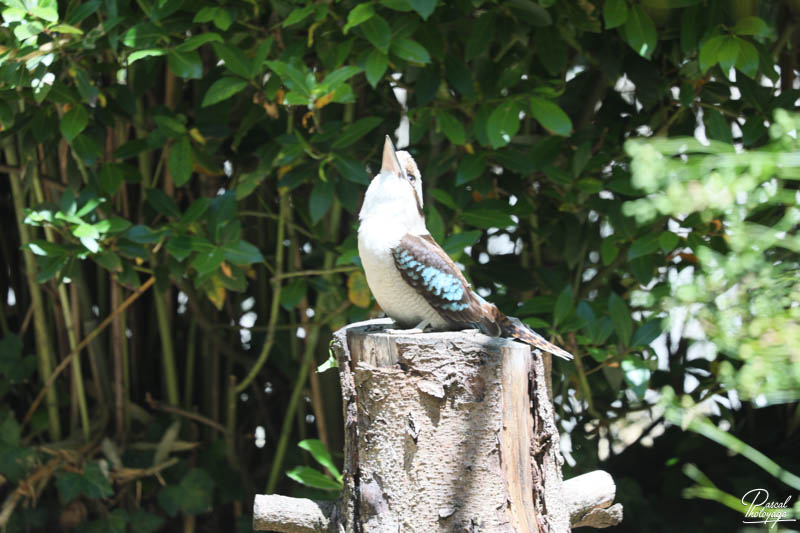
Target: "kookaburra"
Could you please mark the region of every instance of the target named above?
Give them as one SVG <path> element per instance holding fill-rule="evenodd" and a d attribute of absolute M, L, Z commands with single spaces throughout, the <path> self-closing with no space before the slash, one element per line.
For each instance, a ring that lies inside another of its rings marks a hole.
<path fill-rule="evenodd" d="M 427 230 L 423 211 L 422 188 L 420 172 L 414 160 L 408 152 L 395 150 L 388 135 L 384 146 L 381 171 L 370 182 L 359 216 L 358 247 L 368 284 L 379 305 L 400 327 L 424 330 L 428 325 L 437 330 L 455 330 L 476 328 L 486 335 L 515 338 L 537 348 L 566 359 L 573 359 L 571 354 L 547 341 L 516 318 L 504 315 L 498 308 L 475 293 L 459 269 Z"/>

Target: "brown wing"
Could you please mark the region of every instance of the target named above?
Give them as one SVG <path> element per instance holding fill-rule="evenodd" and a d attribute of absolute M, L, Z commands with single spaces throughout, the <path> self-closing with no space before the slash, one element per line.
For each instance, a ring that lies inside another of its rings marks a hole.
<path fill-rule="evenodd" d="M 486 334 L 496 336 L 500 335 L 500 327 L 495 320 L 497 308 L 476 295 L 456 265 L 430 235 L 419 236 L 406 234 L 392 251 L 395 264 L 406 283 L 414 287 L 438 313 L 454 327 L 468 326 L 478 328 Z"/>

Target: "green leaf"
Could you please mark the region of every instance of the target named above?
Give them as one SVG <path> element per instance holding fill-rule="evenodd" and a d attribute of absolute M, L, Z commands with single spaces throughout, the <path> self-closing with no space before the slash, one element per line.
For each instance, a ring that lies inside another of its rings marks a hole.
<path fill-rule="evenodd" d="M 109 251 L 105 251 L 101 253 L 92 255 L 93 260 L 102 267 L 111 272 L 122 272 L 122 266 L 121 261 L 118 255 Z"/>
<path fill-rule="evenodd" d="M 319 439 L 306 439 L 298 443 L 298 447 L 308 451 L 317 462 L 328 470 L 337 480 L 341 480 L 341 474 L 335 465 L 331 456 L 326 446 Z"/>
<path fill-rule="evenodd" d="M 130 54 L 127 59 L 128 64 L 130 65 L 139 60 L 149 57 L 156 57 L 166 55 L 167 51 L 162 49 L 145 49 L 135 51 Z"/>
<path fill-rule="evenodd" d="M 328 212 L 333 200 L 334 187 L 331 182 L 317 181 L 312 190 L 309 202 L 309 210 L 311 218 L 313 224 L 317 224 L 324 216 Z"/>
<path fill-rule="evenodd" d="M 48 257 L 43 260 L 38 262 L 40 269 L 37 274 L 36 281 L 41 284 L 57 276 L 69 261 L 69 257 L 63 256 L 61 257 Z"/>
<path fill-rule="evenodd" d="M 244 89 L 249 84 L 245 81 L 237 78 L 224 77 L 216 81 L 210 86 L 205 95 L 202 102 L 201 107 L 206 107 L 228 99 Z"/>
<path fill-rule="evenodd" d="M 60 131 L 65 140 L 70 143 L 85 129 L 88 124 L 89 116 L 88 112 L 83 105 L 78 104 L 74 106 L 61 117 L 60 124 Z"/>
<path fill-rule="evenodd" d="M 224 260 L 224 250 L 219 247 L 214 247 L 211 251 L 204 253 L 200 253 L 194 258 L 190 264 L 190 266 L 196 270 L 199 276 L 203 276 L 217 270 Z"/>
<path fill-rule="evenodd" d="M 642 359 L 636 356 L 630 356 L 622 361 L 620 365 L 626 382 L 640 399 L 644 398 L 648 385 L 651 374 L 650 370 Z"/>
<path fill-rule="evenodd" d="M 99 205 L 105 202 L 105 198 L 101 197 L 94 197 L 87 200 L 75 214 L 78 217 L 83 217 L 93 211 Z"/>
<path fill-rule="evenodd" d="M 365 64 L 365 71 L 367 80 L 372 87 L 375 88 L 382 78 L 388 67 L 388 56 L 378 49 L 374 49 L 367 56 Z"/>
<path fill-rule="evenodd" d="M 409 0 L 409 2 L 414 11 L 415 11 L 421 16 L 423 20 L 427 20 L 434 11 L 436 7 L 436 0 Z"/>
<path fill-rule="evenodd" d="M 334 154 L 335 157 L 333 162 L 335 167 L 342 177 L 350 181 L 364 185 L 369 185 L 370 179 L 366 172 L 365 165 L 361 162 L 338 154 Z"/>
<path fill-rule="evenodd" d="M 607 237 L 603 239 L 603 243 L 600 248 L 600 256 L 603 261 L 603 265 L 607 266 L 616 259 L 619 254 L 619 249 L 616 242 L 613 238 Z"/>
<path fill-rule="evenodd" d="M 464 212 L 462 217 L 465 223 L 477 227 L 486 229 L 494 227 L 502 228 L 515 225 L 509 214 L 501 210 L 489 209 L 483 209 L 479 208 L 469 210 Z"/>
<path fill-rule="evenodd" d="M 537 26 L 542 27 L 551 25 L 553 21 L 548 11 L 538 3 L 532 0 L 509 0 L 507 4 L 524 12 L 526 23 L 532 26 Z"/>
<path fill-rule="evenodd" d="M 623 34 L 625 39 L 632 48 L 643 57 L 649 59 L 652 55 L 657 43 L 658 38 L 655 25 L 651 18 L 640 4 L 636 4 L 630 7 L 627 20 L 623 26 Z"/>
<path fill-rule="evenodd" d="M 457 187 L 473 180 L 480 176 L 486 168 L 487 164 L 487 157 L 483 154 L 466 154 L 459 164 L 456 175 L 455 184 Z"/>
<path fill-rule="evenodd" d="M 615 293 L 611 293 L 608 304 L 609 312 L 613 326 L 621 342 L 625 346 L 629 346 L 633 328 L 633 324 L 627 304 Z"/>
<path fill-rule="evenodd" d="M 653 319 L 640 326 L 633 335 L 631 342 L 631 346 L 649 346 L 662 332 L 662 319 Z"/>
<path fill-rule="evenodd" d="M 326 75 L 322 82 L 317 88 L 317 90 L 323 93 L 334 91 L 342 85 L 346 81 L 362 71 L 362 69 L 356 66 L 349 65 L 341 67 Z"/>
<path fill-rule="evenodd" d="M 740 49 L 738 39 L 733 36 L 727 36 L 718 50 L 717 59 L 721 68 L 726 75 L 735 64 L 739 54 Z"/>
<path fill-rule="evenodd" d="M 193 468 L 183 478 L 179 484 L 162 488 L 158 495 L 158 502 L 169 516 L 174 516 L 180 511 L 190 514 L 201 514 L 211 510 L 214 484 L 214 480 L 206 471 L 199 468 Z"/>
<path fill-rule="evenodd" d="M 99 232 L 93 225 L 89 224 L 82 224 L 76 226 L 72 229 L 72 233 L 75 237 L 80 238 L 85 238 L 96 239 L 100 236 Z"/>
<path fill-rule="evenodd" d="M 343 33 L 346 35 L 350 29 L 364 23 L 375 15 L 374 9 L 371 3 L 362 3 L 351 9 L 348 15 L 347 21 L 343 29 Z"/>
<path fill-rule="evenodd" d="M 184 225 L 190 224 L 198 220 L 203 216 L 210 206 L 212 202 L 211 198 L 201 197 L 194 201 L 181 217 L 180 223 Z"/>
<path fill-rule="evenodd" d="M 44 240 L 35 240 L 28 243 L 27 248 L 35 255 L 47 257 L 48 256 L 61 256 L 66 255 L 70 252 L 68 248 L 60 244 L 54 243 Z"/>
<path fill-rule="evenodd" d="M 125 219 L 118 217 L 111 217 L 111 218 L 102 220 L 94 224 L 95 228 L 102 234 L 109 234 L 118 233 L 126 230 L 132 226 L 131 222 Z"/>
<path fill-rule="evenodd" d="M 125 33 L 122 39 L 123 45 L 133 48 L 149 48 L 154 47 L 158 40 L 166 36 L 163 30 L 151 22 L 145 22 L 134 26 Z"/>
<path fill-rule="evenodd" d="M 555 304 L 553 313 L 555 325 L 562 323 L 565 318 L 571 313 L 574 307 L 573 295 L 571 286 L 567 285 L 561 292 L 558 297 Z"/>
<path fill-rule="evenodd" d="M 734 34 L 739 35 L 766 36 L 769 32 L 769 27 L 765 21 L 758 17 L 754 16 L 748 16 L 750 17 L 745 17 L 737 21 L 737 22 L 731 30 Z"/>
<path fill-rule="evenodd" d="M 520 127 L 520 120 L 519 116 L 520 110 L 519 106 L 515 101 L 511 100 L 502 103 L 492 112 L 487 121 L 487 134 L 492 147 L 496 149 L 507 145 L 516 134 Z"/>
<path fill-rule="evenodd" d="M 167 54 L 169 68 L 177 77 L 188 79 L 200 79 L 203 74 L 203 68 L 201 56 L 196 51 L 180 52 L 173 50 Z"/>
<path fill-rule="evenodd" d="M 288 477 L 306 486 L 323 490 L 341 490 L 343 484 L 331 479 L 322 473 L 310 467 L 302 466 L 298 466 L 286 473 Z"/>
<path fill-rule="evenodd" d="M 148 227 L 143 225 L 135 225 L 128 229 L 124 235 L 128 239 L 139 244 L 150 244 L 160 241 L 163 231 L 155 231 Z"/>
<path fill-rule="evenodd" d="M 289 311 L 295 308 L 306 295 L 307 287 L 307 283 L 305 279 L 301 278 L 294 278 L 281 289 L 280 300 L 281 305 L 285 310 Z"/>
<path fill-rule="evenodd" d="M 464 249 L 475 244 L 480 239 L 482 232 L 478 230 L 470 230 L 450 235 L 444 242 L 443 248 L 450 256 L 454 256 L 463 253 Z"/>
<path fill-rule="evenodd" d="M 428 64 L 431 60 L 429 53 L 422 45 L 415 41 L 407 38 L 401 38 L 392 41 L 391 46 L 391 50 L 393 54 L 400 58 L 413 63 L 422 64 Z"/>
<path fill-rule="evenodd" d="M 655 234 L 648 234 L 634 241 L 628 252 L 628 260 L 630 261 L 643 256 L 651 254 L 657 251 L 659 247 L 659 236 Z"/>
<path fill-rule="evenodd" d="M 392 33 L 389 25 L 383 17 L 376 15 L 361 24 L 360 28 L 367 40 L 377 49 L 388 55 Z"/>
<path fill-rule="evenodd" d="M 155 533 L 160 530 L 164 522 L 164 518 L 155 514 L 149 513 L 141 509 L 137 509 L 129 513 L 130 531 L 138 533 Z"/>
<path fill-rule="evenodd" d="M 181 186 L 188 182 L 192 173 L 194 161 L 191 144 L 187 136 L 183 138 L 171 146 L 168 161 L 168 168 L 176 186 Z"/>
<path fill-rule="evenodd" d="M 603 7 L 603 15 L 606 29 L 611 29 L 622 25 L 628 20 L 628 9 L 627 0 L 606 0 Z"/>
<path fill-rule="evenodd" d="M 192 242 L 191 238 L 185 235 L 179 235 L 172 238 L 166 243 L 165 248 L 167 252 L 180 262 L 186 259 L 191 254 L 193 250 L 191 246 Z"/>
<path fill-rule="evenodd" d="M 195 50 L 205 44 L 212 42 L 224 42 L 222 37 L 218 33 L 210 32 L 206 32 L 192 37 L 175 47 L 175 50 L 179 52 L 186 52 Z"/>
<path fill-rule="evenodd" d="M 146 203 L 158 212 L 164 215 L 175 218 L 180 217 L 181 213 L 174 199 L 159 189 L 152 188 L 146 190 Z"/>
<path fill-rule="evenodd" d="M 463 126 L 459 120 L 453 115 L 447 111 L 440 109 L 436 111 L 436 118 L 440 128 L 451 143 L 458 145 L 463 145 L 466 141 L 466 134 Z"/>
<path fill-rule="evenodd" d="M 233 264 L 242 266 L 257 263 L 263 263 L 265 260 L 259 249 L 251 243 L 242 240 L 238 240 L 234 245 L 227 245 L 223 246 L 225 260 Z"/>
<path fill-rule="evenodd" d="M 298 23 L 302 21 L 306 18 L 313 13 L 316 7 L 314 3 L 311 3 L 304 7 L 299 7 L 292 10 L 282 24 L 282 27 L 285 28 Z"/>
<path fill-rule="evenodd" d="M 567 136 L 571 134 L 573 125 L 569 117 L 556 103 L 537 96 L 533 96 L 530 101 L 531 105 L 531 115 L 547 130 L 558 135 Z"/>
<path fill-rule="evenodd" d="M 430 234 L 438 242 L 444 241 L 444 234 L 445 228 L 444 221 L 439 212 L 434 207 L 429 205 L 425 210 L 427 214 L 426 217 L 426 224 Z"/>
<path fill-rule="evenodd" d="M 124 177 L 121 169 L 121 165 L 117 163 L 106 163 L 99 172 L 99 183 L 101 187 L 107 194 L 112 195 L 119 189 Z"/>
<path fill-rule="evenodd" d="M 675 249 L 676 245 L 678 244 L 679 238 L 676 234 L 670 231 L 663 231 L 659 236 L 659 245 L 664 253 L 668 253 Z"/>
<path fill-rule="evenodd" d="M 758 52 L 754 45 L 749 42 L 739 39 L 739 54 L 736 61 L 736 68 L 747 76 L 754 79 L 758 71 L 759 61 L 759 57 Z"/>
<path fill-rule="evenodd" d="M 332 149 L 340 149 L 345 148 L 355 143 L 383 122 L 382 117 L 372 116 L 363 118 L 352 124 L 345 126 L 332 145 Z"/>
<path fill-rule="evenodd" d="M 727 36 L 721 35 L 706 40 L 701 46 L 698 59 L 701 72 L 704 73 L 712 66 L 718 62 L 719 51 L 723 44 L 725 43 Z"/>
<path fill-rule="evenodd" d="M 733 139 L 730 125 L 721 112 L 715 109 L 704 109 L 704 120 L 706 128 L 706 134 L 708 138 L 730 144 L 733 144 Z"/>
<path fill-rule="evenodd" d="M 108 498 L 114 494 L 112 487 L 97 463 L 91 462 L 86 465 L 82 473 L 74 472 L 63 472 L 57 475 L 55 483 L 58 490 L 62 502 L 66 504 L 80 496 L 85 496 L 91 499 Z"/>

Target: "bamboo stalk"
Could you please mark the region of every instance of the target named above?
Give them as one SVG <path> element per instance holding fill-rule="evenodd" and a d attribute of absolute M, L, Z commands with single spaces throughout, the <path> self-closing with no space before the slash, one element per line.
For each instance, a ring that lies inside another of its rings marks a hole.
<path fill-rule="evenodd" d="M 76 397 L 83 435 L 85 440 L 88 441 L 90 437 L 90 427 L 81 366 L 80 357 L 76 357 L 71 366 L 73 385 Z M 57 289 L 59 299 L 62 311 L 64 323 L 71 352 L 73 352 L 79 355 L 80 351 L 74 324 L 69 300 L 64 283 L 59 283 Z"/>
<path fill-rule="evenodd" d="M 164 295 L 156 290 L 154 296 L 159 333 L 162 349 L 162 359 L 166 391 L 168 400 L 170 404 L 176 407 L 180 405 L 180 398 L 172 336 L 169 318 L 167 314 L 167 306 Z"/>
<path fill-rule="evenodd" d="M 117 437 L 121 443 L 125 441 L 126 427 L 126 403 L 127 390 L 124 377 L 125 364 L 124 357 L 122 352 L 123 346 L 126 342 L 124 331 L 124 319 L 122 314 L 118 314 L 115 318 L 112 325 L 111 338 L 111 343 L 114 359 L 114 395 L 116 426 Z M 121 297 L 121 290 L 118 284 L 113 280 L 111 280 L 111 308 L 117 308 Z"/>
<path fill-rule="evenodd" d="M 313 361 L 313 355 L 316 348 L 320 327 L 315 325 L 308 334 L 302 363 L 297 375 L 297 379 L 294 386 L 283 422 L 279 439 L 267 482 L 266 491 L 267 495 L 273 493 L 277 484 L 279 477 L 282 473 L 282 466 L 291 431 L 294 415 L 298 407 L 310 368 Z"/>
<path fill-rule="evenodd" d="M 53 373 L 51 363 L 54 359 L 52 348 L 50 344 L 45 312 L 41 289 L 36 280 L 36 264 L 32 253 L 27 248 L 27 244 L 31 241 L 27 226 L 23 222 L 24 201 L 21 180 L 21 172 L 9 172 L 9 177 L 21 246 L 25 263 L 25 269 L 33 310 L 34 332 L 37 347 L 36 351 L 40 378 L 45 386 L 51 379 Z M 61 427 L 58 412 L 58 400 L 56 391 L 48 388 L 47 396 L 48 428 L 51 439 L 57 441 L 61 439 Z M 16 151 L 13 145 L 13 137 L 8 137 L 3 143 L 6 162 L 10 165 L 15 166 L 19 164 Z"/>
<path fill-rule="evenodd" d="M 191 319 L 188 335 L 188 339 L 186 357 L 186 365 L 184 382 L 185 384 L 183 405 L 185 409 L 190 410 L 192 405 L 193 397 L 193 387 L 195 370 L 196 354 L 196 338 L 197 320 Z"/>
<path fill-rule="evenodd" d="M 236 393 L 240 393 L 247 388 L 252 381 L 256 377 L 267 360 L 275 338 L 275 334 L 279 311 L 281 287 L 280 280 L 275 280 L 272 296 L 267 336 L 261 351 L 255 363 L 248 374 L 236 387 Z M 287 192 L 280 192 L 280 203 L 278 225 L 276 239 L 275 266 L 275 276 L 280 276 L 283 268 L 285 221 L 289 204 L 289 196 Z"/>
<path fill-rule="evenodd" d="M 87 344 L 98 335 L 111 323 L 115 316 L 123 311 L 129 306 L 154 284 L 156 277 L 151 277 L 143 284 L 116 309 L 107 317 L 103 321 L 99 326 L 88 335 L 76 346 L 76 350 L 71 351 L 59 364 L 52 372 L 28 410 L 22 421 L 21 426 L 25 426 L 30 420 L 41 402 L 52 386 L 58 376 L 70 363 Z"/>

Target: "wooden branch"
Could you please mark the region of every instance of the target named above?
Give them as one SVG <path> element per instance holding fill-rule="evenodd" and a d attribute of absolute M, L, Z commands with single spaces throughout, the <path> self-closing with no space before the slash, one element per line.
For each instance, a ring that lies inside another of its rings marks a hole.
<path fill-rule="evenodd" d="M 278 495 L 256 495 L 254 504 L 253 529 L 257 531 L 273 531 L 283 533 L 306 533 L 329 532 L 331 517 L 334 510 L 334 501 L 314 501 L 303 498 L 295 498 Z"/>
<path fill-rule="evenodd" d="M 615 496 L 615 484 L 611 475 L 604 471 L 598 470 L 564 481 L 563 487 L 564 493 L 567 500 L 570 516 L 570 524 L 572 528 L 583 527 L 604 528 L 619 524 L 622 520 L 623 510 L 621 504 L 613 504 Z"/>
<path fill-rule="evenodd" d="M 336 510 L 333 501 L 318 501 L 274 495 L 257 495 L 255 499 L 253 528 L 257 531 L 275 531 L 281 533 L 332 533 L 331 520 Z M 563 486 L 565 501 L 570 513 L 570 528 L 583 527 L 604 528 L 619 524 L 622 520 L 623 510 L 621 503 L 613 504 L 615 496 L 615 484 L 612 478 L 607 472 L 598 470 L 564 481 Z"/>

